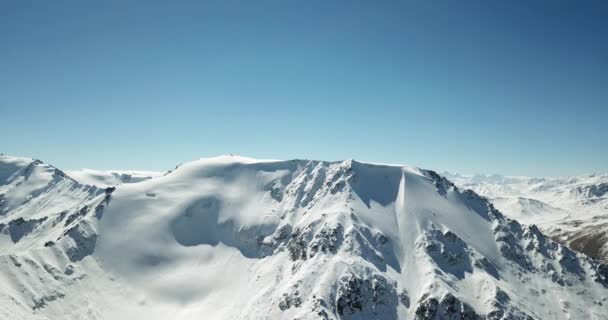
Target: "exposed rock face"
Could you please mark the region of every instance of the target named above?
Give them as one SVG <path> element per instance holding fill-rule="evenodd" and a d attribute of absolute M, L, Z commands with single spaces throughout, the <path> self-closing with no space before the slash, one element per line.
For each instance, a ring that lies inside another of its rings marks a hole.
<path fill-rule="evenodd" d="M 446 294 L 440 299 L 428 296 L 423 296 L 416 309 L 416 319 L 425 320 L 444 320 L 442 319 L 451 320 L 480 320 L 483 318 L 474 312 L 471 306 L 462 302 L 451 294 Z"/>
<path fill-rule="evenodd" d="M 398 298 L 395 289 L 395 284 L 391 283 L 381 275 L 374 275 L 370 278 L 362 279 L 353 274 L 342 276 L 338 284 L 336 302 L 336 308 L 338 315 L 345 319 L 355 318 L 356 315 L 362 313 L 374 316 L 380 318 L 396 318 L 396 307 L 398 302 Z"/>
<path fill-rule="evenodd" d="M 97 235 L 91 226 L 87 224 L 82 223 L 66 231 L 68 232 L 65 234 L 70 237 L 73 242 L 73 244 L 69 246 L 66 253 L 71 261 L 74 262 L 82 260 L 85 257 L 92 254 L 94 250 L 97 238 Z"/>
<path fill-rule="evenodd" d="M 10 236 L 12 241 L 16 243 L 22 238 L 30 233 L 39 225 L 47 219 L 45 217 L 38 219 L 26 220 L 22 218 L 18 218 L 9 222 L 7 226 L 3 224 L 0 224 L 0 232 L 6 228 Z"/>
<path fill-rule="evenodd" d="M 586 198 L 600 198 L 605 196 L 608 195 L 608 183 L 604 182 L 605 183 L 601 183 L 593 185 L 589 185 L 578 187 L 577 187 L 573 193 L 577 194 L 581 194 Z"/>
<path fill-rule="evenodd" d="M 442 232 L 437 229 L 432 229 L 428 236 L 424 238 L 424 248 L 437 265 L 441 266 L 441 269 L 452 274 L 458 278 L 462 278 L 465 276 L 465 272 L 472 272 L 472 266 L 471 257 L 474 257 L 474 253 L 470 251 L 465 242 L 463 241 L 450 231 Z"/>

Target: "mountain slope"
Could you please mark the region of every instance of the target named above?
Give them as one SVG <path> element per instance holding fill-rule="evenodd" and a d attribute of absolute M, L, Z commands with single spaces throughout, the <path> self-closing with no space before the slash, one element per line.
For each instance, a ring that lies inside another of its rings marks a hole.
<path fill-rule="evenodd" d="M 59 234 L 55 244 L 45 246 L 43 237 L 28 239 L 30 246 L 1 256 L 0 283 L 11 285 L 0 288 L 0 315 L 76 319 L 197 319 L 202 317 L 213 319 L 502 319 L 604 319 L 608 293 L 607 268 L 548 239 L 535 226 L 527 227 L 504 217 L 489 202 L 470 191 L 462 191 L 434 172 L 416 168 L 361 163 L 356 161 L 332 162 L 295 160 L 289 161 L 263 161 L 229 155 L 186 163 L 167 175 L 139 182 L 95 191 L 82 199 L 89 207 L 67 225 L 49 226 L 43 234 Z"/>

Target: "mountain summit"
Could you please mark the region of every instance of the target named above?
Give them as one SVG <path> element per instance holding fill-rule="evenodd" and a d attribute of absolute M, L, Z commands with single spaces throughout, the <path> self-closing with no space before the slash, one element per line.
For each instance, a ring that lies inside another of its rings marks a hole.
<path fill-rule="evenodd" d="M 38 160 L 0 156 L 0 318 L 18 319 L 451 319 L 608 319 L 608 267 L 549 239 L 534 225 L 527 226 L 505 217 L 492 204 L 472 191 L 461 189 L 433 171 L 406 166 L 370 164 L 356 161 L 330 162 L 301 160 L 281 161 L 225 156 L 188 162 L 163 175 L 106 188 L 82 184 L 59 170 Z"/>

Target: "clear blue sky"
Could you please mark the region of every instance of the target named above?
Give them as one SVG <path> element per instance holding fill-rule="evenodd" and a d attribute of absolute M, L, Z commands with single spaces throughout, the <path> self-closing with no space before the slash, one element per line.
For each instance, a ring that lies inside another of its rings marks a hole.
<path fill-rule="evenodd" d="M 608 1 L 506 1 L 329 1 L 305 0 L 243 1 L 0 1 L 0 152 L 38 158 L 62 168 L 133 168 L 163 170 L 192 159 L 230 153 L 262 158 L 359 159 L 365 161 L 412 164 L 439 170 L 536 175 L 565 175 L 608 170 Z"/>

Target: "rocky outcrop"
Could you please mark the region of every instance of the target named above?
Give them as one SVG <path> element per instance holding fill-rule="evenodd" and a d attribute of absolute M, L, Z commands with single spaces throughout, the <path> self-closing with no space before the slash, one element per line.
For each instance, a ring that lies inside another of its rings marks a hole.
<path fill-rule="evenodd" d="M 419 302 L 416 308 L 415 315 L 417 320 L 480 320 L 483 318 L 475 312 L 471 306 L 461 301 L 452 294 L 448 293 L 439 298 L 428 295 L 424 295 Z"/>
<path fill-rule="evenodd" d="M 390 283 L 385 277 L 375 274 L 368 278 L 362 278 L 353 274 L 349 274 L 342 277 L 337 285 L 336 298 L 335 307 L 339 316 L 344 319 L 351 319 L 358 315 L 363 314 L 370 318 L 375 317 L 385 319 L 396 318 L 396 307 L 398 303 L 398 297 L 395 288 L 395 284 Z"/>

